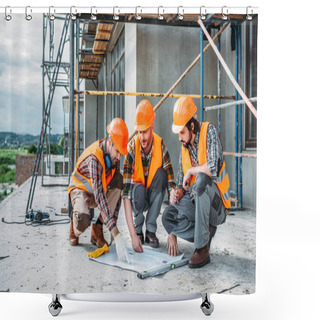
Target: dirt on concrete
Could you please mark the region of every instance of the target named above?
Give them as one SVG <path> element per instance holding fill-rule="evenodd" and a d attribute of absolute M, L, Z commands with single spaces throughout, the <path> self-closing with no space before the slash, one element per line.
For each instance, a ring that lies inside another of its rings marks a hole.
<path fill-rule="evenodd" d="M 0 218 L 11 224 L 0 222 L 0 292 L 56 293 L 60 294 L 81 293 L 121 293 L 175 294 L 207 292 L 214 293 L 247 294 L 255 292 L 256 224 L 256 215 L 254 210 L 232 211 L 228 216 L 225 224 L 219 226 L 211 245 L 210 255 L 211 263 L 199 269 L 191 269 L 185 266 L 170 271 L 162 275 L 145 279 L 138 279 L 137 274 L 133 272 L 94 262 L 87 257 L 87 253 L 96 250 L 95 246 L 90 243 L 91 227 L 86 230 L 80 237 L 79 245 L 75 247 L 69 246 L 69 220 L 67 214 L 61 214 L 61 208 L 68 208 L 67 178 L 46 178 L 45 183 L 58 186 L 41 186 L 39 181 L 36 187 L 33 203 L 33 209 L 49 212 L 51 221 L 56 222 L 48 225 L 29 225 L 25 223 L 25 214 L 30 185 L 30 179 L 23 184 L 0 203 Z M 119 214 L 118 227 L 128 246 L 132 246 L 122 205 Z M 159 216 L 157 235 L 160 241 L 159 252 L 166 252 L 167 234 L 163 227 Z M 179 249 L 188 258 L 193 254 L 194 244 L 178 239 Z M 96 218 L 99 211 L 95 210 Z"/>

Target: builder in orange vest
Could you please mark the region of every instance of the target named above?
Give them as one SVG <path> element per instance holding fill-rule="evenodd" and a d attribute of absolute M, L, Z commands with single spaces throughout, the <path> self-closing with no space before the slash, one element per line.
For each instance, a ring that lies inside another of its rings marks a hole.
<path fill-rule="evenodd" d="M 124 184 L 123 197 L 125 213 L 129 231 L 132 241 L 132 247 L 137 252 L 143 252 L 142 244 L 145 242 L 152 247 L 157 248 L 159 245 L 159 241 L 156 235 L 157 225 L 156 221 L 159 215 L 166 188 L 170 190 L 175 187 L 173 170 L 171 163 L 170 156 L 162 139 L 154 133 L 154 123 L 155 115 L 151 103 L 147 100 L 142 100 L 138 105 L 136 111 L 135 128 L 139 133 L 129 142 L 128 149 L 128 154 L 125 158 L 124 163 Z M 144 221 L 146 226 L 145 238 L 143 231 Z M 148 211 L 145 218 L 144 211 Z"/>
<path fill-rule="evenodd" d="M 92 225 L 91 242 L 101 248 L 107 243 L 103 235 L 103 224 L 105 224 L 111 233 L 115 240 L 117 255 L 120 260 L 128 260 L 128 254 L 126 245 L 117 227 L 117 220 L 121 202 L 121 194 L 123 187 L 123 178 L 120 172 L 120 155 L 127 155 L 128 131 L 127 126 L 123 120 L 115 117 L 107 127 L 109 137 L 105 139 L 96 141 L 84 150 L 76 163 L 76 167 L 71 177 L 68 191 L 72 204 L 73 210 L 71 218 L 69 242 L 74 246 L 78 245 L 79 236 L 91 225 L 90 208 L 98 207 L 100 214 L 96 222 Z"/>
<path fill-rule="evenodd" d="M 195 246 L 195 251 L 189 262 L 189 268 L 199 268 L 210 262 L 209 250 L 211 241 L 216 231 L 217 226 L 225 222 L 226 216 L 226 210 L 230 208 L 231 203 L 228 192 L 229 186 L 229 179 L 226 171 L 222 148 L 219 136 L 214 125 L 207 122 L 200 123 L 196 118 L 197 109 L 191 97 L 183 96 L 177 100 L 174 106 L 172 130 L 175 134 L 179 134 L 179 140 L 182 144 L 179 162 L 179 169 L 177 177 L 177 187 L 170 192 L 170 204 L 163 213 L 162 222 L 168 234 L 167 246 L 169 255 L 175 255 L 179 253 L 177 237 L 193 242 Z"/>

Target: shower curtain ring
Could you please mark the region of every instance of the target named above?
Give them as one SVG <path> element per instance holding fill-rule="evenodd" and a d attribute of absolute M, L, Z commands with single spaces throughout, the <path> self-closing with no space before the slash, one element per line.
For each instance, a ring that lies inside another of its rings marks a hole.
<path fill-rule="evenodd" d="M 118 16 L 119 13 L 119 9 L 117 14 L 116 12 L 116 9 L 118 9 L 118 6 L 115 6 L 113 9 L 113 19 L 115 20 L 119 20 L 119 14 Z"/>
<path fill-rule="evenodd" d="M 228 8 L 226 6 L 222 6 L 221 10 L 222 18 L 223 20 L 227 20 L 228 18 Z"/>
<path fill-rule="evenodd" d="M 158 9 L 158 20 L 163 20 L 164 19 L 163 15 L 164 11 L 163 6 L 159 6 Z M 160 8 L 162 8 L 162 14 L 160 14 Z"/>
<path fill-rule="evenodd" d="M 138 7 L 140 11 L 141 14 L 142 12 L 141 6 L 138 6 L 135 8 L 136 20 L 141 20 L 142 17 L 138 14 Z"/>
<path fill-rule="evenodd" d="M 32 10 L 30 7 L 31 6 L 27 6 L 25 9 L 25 18 L 28 22 L 29 21 L 32 19 L 32 14 L 31 16 Z"/>
<path fill-rule="evenodd" d="M 95 9 L 95 15 L 93 12 L 93 8 L 96 8 L 94 5 L 92 8 L 91 6 L 91 15 L 90 19 L 93 21 L 97 20 L 97 15 L 96 17 L 97 10 Z"/>
<path fill-rule="evenodd" d="M 77 18 L 76 14 L 77 10 L 75 6 L 71 6 L 70 9 L 70 17 L 74 22 Z M 72 11 L 75 10 L 75 13 Z"/>
<path fill-rule="evenodd" d="M 10 6 L 6 6 L 5 9 L 5 18 L 8 22 L 9 21 L 13 18 L 12 17 L 8 12 L 10 9 L 10 14 L 12 12 L 10 8 L 9 10 Z"/>
<path fill-rule="evenodd" d="M 206 7 L 205 6 L 201 6 L 200 9 L 200 16 L 201 20 L 205 20 L 206 19 L 207 11 Z"/>
<path fill-rule="evenodd" d="M 178 14 L 178 19 L 181 20 L 183 20 L 184 16 L 182 15 L 184 15 L 184 11 L 183 6 L 179 6 L 178 8 L 178 12 L 177 16 Z"/>
<path fill-rule="evenodd" d="M 54 12 L 53 14 L 52 11 L 55 12 L 55 10 L 53 6 L 50 6 L 49 9 L 49 18 L 52 22 L 55 18 Z"/>
<path fill-rule="evenodd" d="M 253 11 L 251 6 L 248 6 L 246 9 L 246 20 L 251 21 L 252 19 L 252 17 Z M 249 12 L 249 7 L 251 10 L 250 14 Z"/>

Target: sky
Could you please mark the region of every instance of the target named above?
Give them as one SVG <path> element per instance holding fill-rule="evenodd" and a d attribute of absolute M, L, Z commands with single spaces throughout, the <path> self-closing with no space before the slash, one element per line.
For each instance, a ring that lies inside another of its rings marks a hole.
<path fill-rule="evenodd" d="M 40 134 L 42 121 L 42 70 L 43 26 L 42 14 L 33 14 L 32 21 L 26 21 L 23 14 L 15 14 L 11 21 L 0 18 L 0 36 L 1 42 L 0 61 L 0 131 L 11 131 L 17 133 L 26 133 L 35 135 Z M 62 95 L 69 95 L 64 88 L 57 88 L 55 94 L 51 112 L 51 133 L 63 133 L 64 114 L 62 107 Z M 59 41 L 63 22 L 55 20 L 55 56 L 58 49 Z M 63 62 L 68 62 L 68 45 L 67 43 Z M 48 51 L 45 56 L 48 60 Z M 48 80 L 45 85 L 48 86 Z"/>

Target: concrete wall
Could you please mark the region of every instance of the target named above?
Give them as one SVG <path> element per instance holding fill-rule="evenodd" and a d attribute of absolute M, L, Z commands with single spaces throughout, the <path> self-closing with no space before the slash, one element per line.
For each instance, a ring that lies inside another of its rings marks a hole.
<path fill-rule="evenodd" d="M 84 116 L 85 120 L 84 127 L 84 146 L 86 147 L 98 139 L 102 139 L 106 137 L 106 96 L 102 95 L 85 95 L 84 100 Z M 107 91 L 106 78 L 106 67 L 107 61 L 105 58 L 100 70 L 97 80 L 92 81 L 87 79 L 85 82 L 85 90 L 103 91 Z"/>
<path fill-rule="evenodd" d="M 137 43 L 137 34 L 138 24 L 126 24 L 125 27 L 125 90 L 127 92 L 137 92 L 138 90 L 137 86 L 138 80 L 138 73 L 137 56 L 138 52 Z M 136 106 L 139 100 L 134 96 L 125 96 L 125 120 L 128 127 L 129 133 L 129 137 L 134 131 L 134 123 Z"/>
<path fill-rule="evenodd" d="M 164 93 L 168 91 L 199 53 L 199 45 L 200 33 L 198 28 L 189 28 L 162 26 L 148 26 L 138 25 L 137 50 L 137 91 L 154 92 Z M 176 173 L 178 166 L 178 161 L 180 150 L 180 143 L 177 135 L 173 134 L 171 129 L 173 108 L 176 98 L 168 98 L 157 111 L 155 122 L 155 132 L 159 134 L 164 140 L 171 155 L 174 171 Z M 198 63 L 182 81 L 172 93 L 187 94 L 200 94 L 200 66 Z M 208 51 L 205 57 L 205 63 L 208 70 L 205 74 L 205 93 L 211 93 L 216 89 L 211 87 L 215 84 L 216 66 L 212 52 Z M 161 98 L 149 98 L 150 101 L 154 107 Z M 200 99 L 193 99 L 198 107 L 198 118 L 200 119 L 199 107 L 200 103 Z M 137 103 L 142 99 L 138 98 Z M 207 105 L 211 102 L 206 102 Z"/>
<path fill-rule="evenodd" d="M 30 177 L 31 177 L 33 172 L 35 161 L 36 156 L 34 155 L 16 155 L 16 184 L 19 186 L 24 182 Z"/>

